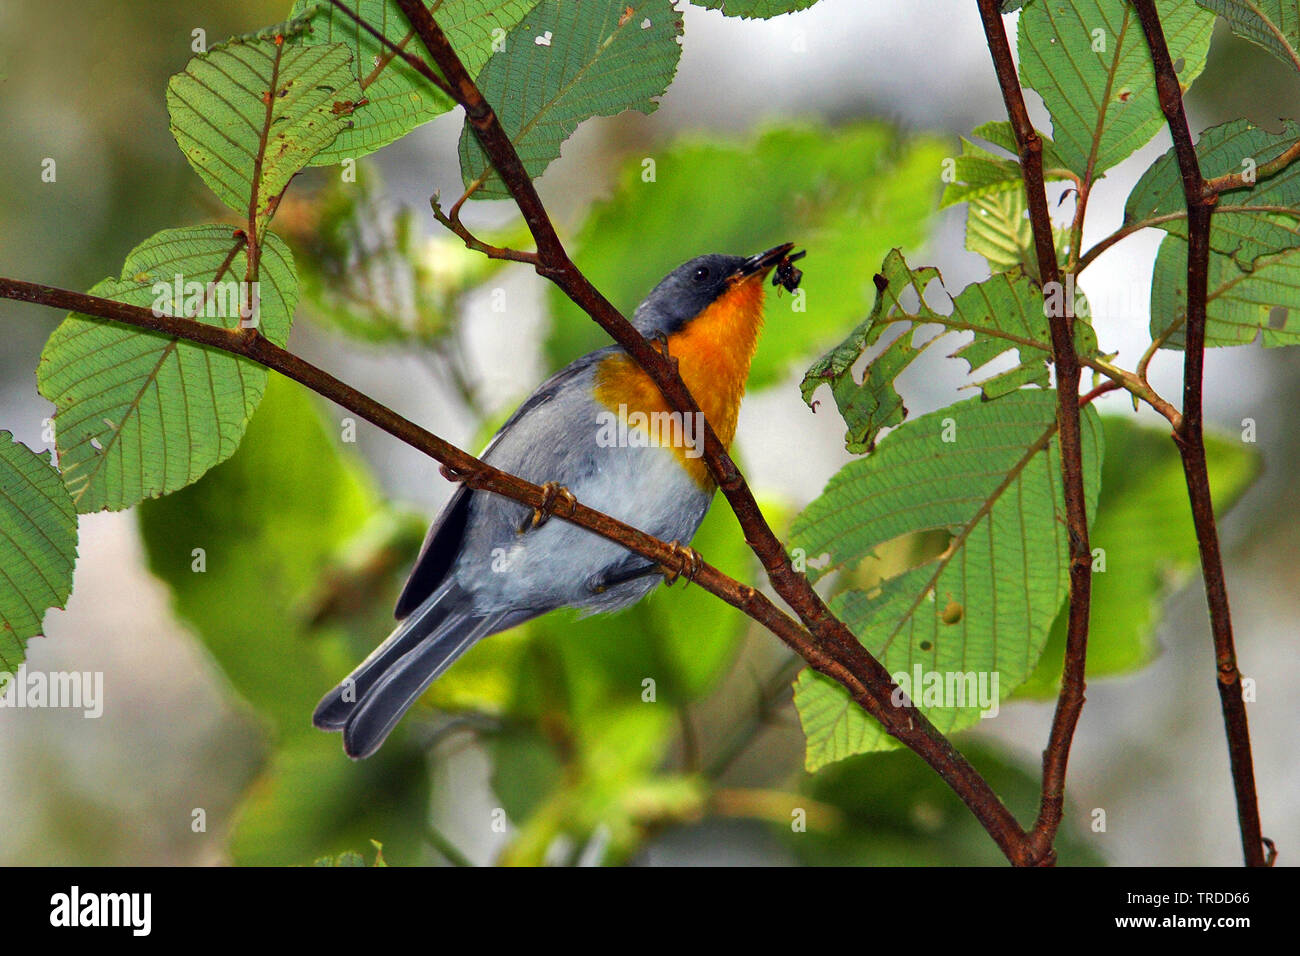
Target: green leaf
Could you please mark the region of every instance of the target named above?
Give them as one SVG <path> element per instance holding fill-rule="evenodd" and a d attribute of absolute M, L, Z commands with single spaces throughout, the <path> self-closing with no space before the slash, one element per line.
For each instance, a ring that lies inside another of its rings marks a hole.
<path fill-rule="evenodd" d="M 304 47 L 285 42 L 309 28 L 309 19 L 302 18 L 254 35 L 235 38 L 191 59 L 185 71 L 170 78 L 166 97 L 173 136 L 194 169 L 225 204 L 252 223 L 260 236 L 291 179 L 351 123 L 350 114 L 362 96 L 348 48 L 342 44 Z"/>
<path fill-rule="evenodd" d="M 1018 50 L 1022 83 L 1039 93 L 1052 116 L 1054 142 L 1062 160 L 1089 184 L 1151 139 L 1165 122 L 1159 107 L 1149 53 L 1137 17 L 1126 0 L 1047 0 L 1028 6 L 1019 18 Z M 1212 14 L 1184 0 L 1156 0 L 1168 47 L 1184 93 L 1204 68 L 1215 18 Z"/>
<path fill-rule="evenodd" d="M 326 165 L 362 157 L 398 139 L 424 123 L 451 109 L 456 104 L 343 11 L 319 0 L 295 0 L 292 13 L 295 17 L 319 3 L 320 10 L 312 21 L 310 33 L 298 35 L 292 42 L 303 45 L 342 43 L 351 51 L 353 72 L 366 102 L 352 115 L 352 124 L 313 158 L 311 165 Z M 494 39 L 503 38 L 536 4 L 538 0 L 444 0 L 434 5 L 435 18 L 471 77 L 475 77 L 491 55 Z M 349 7 L 390 41 L 417 55 L 426 53 L 394 0 L 350 0 Z"/>
<path fill-rule="evenodd" d="M 778 291 L 767 303 L 768 320 L 750 371 L 749 388 L 769 386 L 807 363 L 807 357 L 832 344 L 869 310 L 873 293 L 871 271 L 895 243 L 915 248 L 925 240 L 938 191 L 943 160 L 951 146 L 934 138 L 903 139 L 891 126 L 864 122 L 830 129 L 819 125 L 772 129 L 752 140 L 715 141 L 687 138 L 654 153 L 652 168 L 638 159 L 625 165 L 613 198 L 595 207 L 577 235 L 578 259 L 585 273 L 627 316 L 662 277 L 692 256 L 709 253 L 751 254 L 788 240 L 808 250 L 800 292 L 789 297 Z M 552 289 L 550 300 L 555 319 L 546 349 L 553 368 L 608 343 L 608 336 L 564 295 Z M 683 229 L 683 210 L 689 210 L 690 229 Z M 720 183 L 743 184 L 743 188 L 718 188 Z"/>
<path fill-rule="evenodd" d="M 1186 485 L 1181 459 L 1167 429 L 1144 427 L 1125 417 L 1105 416 L 1102 420 L 1106 453 L 1102 468 L 1101 491 L 1090 531 L 1090 544 L 1103 552 L 1094 561 L 1087 667 L 1088 680 L 1131 672 L 1148 664 L 1158 653 L 1155 631 L 1163 602 L 1197 567 L 1198 549 L 1187 501 Z M 1205 441 L 1216 516 L 1224 515 L 1256 480 L 1261 469 L 1261 457 L 1245 445 L 1208 434 Z M 1067 627 L 1067 609 L 1063 608 L 1053 625 L 1049 640 L 1033 676 L 1015 692 L 1018 697 L 1055 698 L 1060 687 Z"/>
<path fill-rule="evenodd" d="M 1267 50 L 1280 59 L 1300 70 L 1300 8 L 1294 0 L 1196 0 L 1200 5 L 1226 18 L 1235 34 Z"/>
<path fill-rule="evenodd" d="M 49 452 L 37 454 L 15 440 L 10 431 L 0 431 L 0 675 L 16 672 L 24 659 L 27 639 L 40 634 L 45 611 L 52 607 L 64 607 L 71 592 L 73 570 L 77 555 L 78 526 L 75 507 L 56 469 L 51 465 Z"/>
<path fill-rule="evenodd" d="M 797 519 L 791 539 L 808 554 L 827 555 L 826 570 L 856 568 L 886 542 L 921 530 L 948 530 L 953 536 L 940 556 L 886 580 L 875 591 L 845 590 L 832 600 L 831 607 L 892 674 L 924 675 L 909 695 L 944 734 L 980 722 L 980 707 L 930 698 L 926 682 L 968 676 L 985 682 L 982 692 L 1004 698 L 1031 674 L 1068 588 L 1068 548 L 1056 439 L 1056 395 L 1050 390 L 1024 389 L 993 403 L 974 398 L 911 421 L 884 439 L 873 455 L 848 463 Z M 834 682 L 806 669 L 795 682 L 795 701 L 807 739 L 806 764 L 811 771 L 848 755 L 890 747 L 891 738 Z M 1094 513 L 1103 437 L 1096 413 L 1090 408 L 1083 413 L 1083 462 L 1088 511 Z"/>
<path fill-rule="evenodd" d="M 345 757 L 337 736 L 316 731 L 310 720 L 316 702 L 393 626 L 389 612 L 398 581 L 391 577 L 386 595 L 347 625 L 312 626 L 310 597 L 319 592 L 321 574 L 386 512 L 377 490 L 356 459 L 341 453 L 334 437 L 337 418 L 328 431 L 310 395 L 278 375 L 268 384 L 266 400 L 235 455 L 192 486 L 139 508 L 140 528 L 150 570 L 170 588 L 176 614 L 191 627 L 236 694 L 249 705 L 266 728 L 275 750 L 238 811 L 230 849 L 237 863 L 295 865 L 379 838 L 406 862 L 417 863 L 428 787 L 422 749 L 409 743 L 403 727 L 375 757 L 359 764 Z"/>
<path fill-rule="evenodd" d="M 962 155 L 953 159 L 951 180 L 945 189 L 940 208 L 945 208 L 960 202 L 1007 191 L 1023 191 L 1022 173 L 1017 156 L 1018 148 L 1009 123 L 1002 121 L 986 123 L 974 129 L 972 134 L 998 146 L 1011 153 L 1011 157 L 998 155 L 967 139 L 962 139 L 963 148 Z M 1050 137 L 1039 132 L 1043 145 L 1042 158 L 1045 179 L 1049 181 L 1069 178 L 1073 175 L 1060 158 Z"/>
<path fill-rule="evenodd" d="M 651 114 L 674 76 L 680 54 L 681 18 L 668 0 L 585 0 L 581 4 L 555 0 L 543 0 L 511 33 L 505 48 L 492 56 L 478 77 L 478 85 L 510 137 L 530 177 L 537 179 L 560 153 L 561 145 L 584 120 L 634 109 Z M 489 163 L 467 119 L 461 135 L 459 150 L 463 178 L 467 187 L 489 171 Z M 494 172 L 475 195 L 480 198 L 509 198 L 509 192 Z"/>
<path fill-rule="evenodd" d="M 915 755 L 905 750 L 850 758 L 800 781 L 810 816 L 807 833 L 792 833 L 789 824 L 773 829 L 802 863 L 813 865 L 866 866 L 1006 866 L 1006 860 L 980 824 L 946 783 Z M 1041 785 L 1037 768 L 1028 769 L 995 750 L 974 741 L 963 741 L 962 752 L 1018 819 L 1032 819 L 1038 811 Z M 1054 845 L 1061 865 L 1101 865 L 1102 859 L 1097 855 L 1095 834 L 1085 834 L 1073 823 L 1086 817 L 1067 801 L 1066 820 Z M 826 829 L 813 826 L 813 805 L 837 810 L 839 825 Z"/>
<path fill-rule="evenodd" d="M 1253 186 L 1221 193 L 1211 223 L 1210 247 L 1216 252 L 1232 256 L 1240 267 L 1247 269 L 1260 256 L 1300 245 L 1300 163 L 1292 163 L 1271 177 L 1258 179 Z M 1257 168 L 1273 160 L 1300 139 L 1300 125 L 1285 120 L 1279 133 L 1271 133 L 1246 120 L 1240 119 L 1205 130 L 1195 145 L 1203 176 L 1207 179 Z M 1186 209 L 1176 155 L 1172 149 L 1153 163 L 1132 190 L 1125 207 L 1125 226 L 1159 217 L 1170 217 L 1165 221 L 1150 224 L 1187 239 Z"/>
<path fill-rule="evenodd" d="M 967 249 L 983 256 L 988 261 L 991 273 L 1022 271 L 1027 275 L 1037 278 L 1037 260 L 1031 223 L 1028 217 L 1025 191 L 1022 187 L 969 198 L 965 245 Z"/>
<path fill-rule="evenodd" d="M 1222 255 L 1210 256 L 1206 313 L 1206 346 L 1250 345 L 1259 336 L 1266 347 L 1300 344 L 1300 248 L 1293 248 L 1277 254 L 1259 257 L 1250 271 L 1243 271 L 1232 258 Z M 1187 297 L 1187 241 L 1171 234 L 1162 240 L 1153 273 L 1150 314 L 1152 339 L 1168 334 L 1162 347 L 1179 350 L 1184 347 Z"/>
<path fill-rule="evenodd" d="M 726 16 L 744 19 L 768 19 L 785 14 L 810 8 L 818 0 L 690 0 L 694 5 L 713 10 L 719 10 Z"/>
<path fill-rule="evenodd" d="M 265 387 L 267 370 L 249 360 L 160 334 L 73 313 L 53 332 L 44 349 L 36 376 L 40 393 L 56 405 L 56 434 L 61 469 L 78 511 L 119 510 L 185 486 L 234 452 Z M 246 249 L 227 226 L 209 225 L 161 231 L 128 254 L 120 279 L 106 279 L 93 286 L 92 294 L 229 329 L 239 327 L 245 294 Z M 293 262 L 286 246 L 271 233 L 263 241 L 255 320 L 268 340 L 282 346 L 287 338 L 297 295 Z"/>
<path fill-rule="evenodd" d="M 908 413 L 894 380 L 924 351 L 951 332 L 974 332 L 974 338 L 951 354 L 965 360 L 973 373 L 1013 348 L 1019 357 L 1016 366 L 976 382 L 986 399 L 998 398 L 1028 384 L 1045 386 L 1049 380 L 1047 363 L 1051 356 L 1051 339 L 1045 312 L 1049 301 L 1027 276 L 1002 273 L 968 287 L 950 300 L 951 310 L 938 311 L 925 302 L 926 289 L 935 280 L 942 281 L 937 268 L 910 269 L 897 249 L 887 256 L 877 281 L 878 296 L 871 314 L 844 341 L 817 361 L 807 372 L 800 386 L 805 402 L 814 407 L 813 396 L 819 386 L 829 384 L 841 414 L 849 426 L 845 442 L 850 451 L 858 453 L 872 449 L 882 428 L 900 424 Z M 1087 321 L 1075 322 L 1076 349 L 1085 357 L 1097 354 L 1097 339 Z M 852 370 L 864 352 L 883 341 L 889 330 L 899 333 L 870 361 L 859 383 Z M 1078 295 L 1075 308 L 1080 315 L 1087 314 Z M 909 308 L 904 301 L 913 296 L 919 304 Z"/>

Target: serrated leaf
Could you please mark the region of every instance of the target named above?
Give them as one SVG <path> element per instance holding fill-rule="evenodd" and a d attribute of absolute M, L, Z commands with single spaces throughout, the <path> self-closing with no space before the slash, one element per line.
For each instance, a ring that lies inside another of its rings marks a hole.
<path fill-rule="evenodd" d="M 916 531 L 947 530 L 954 536 L 939 557 L 889 579 L 874 593 L 851 589 L 836 596 L 830 606 L 892 674 L 923 677 L 910 696 L 944 734 L 979 722 L 981 704 L 933 701 L 923 692 L 931 674 L 947 685 L 959 675 L 973 675 L 972 694 L 984 679 L 983 693 L 1003 698 L 1031 674 L 1068 587 L 1068 548 L 1056 436 L 1056 397 L 1053 391 L 1027 389 L 990 404 L 974 398 L 911 421 L 887 437 L 873 455 L 848 463 L 797 520 L 791 539 L 808 554 L 829 555 L 828 568 L 853 569 L 887 541 Z M 795 683 L 795 700 L 807 739 L 807 767 L 811 770 L 854 753 L 887 748 L 892 740 L 835 682 L 806 670 Z M 1096 413 L 1090 406 L 1082 415 L 1084 476 L 1088 513 L 1095 509 L 1103 438 Z"/>
<path fill-rule="evenodd" d="M 574 242 L 585 273 L 627 316 L 663 276 L 692 256 L 710 253 L 752 254 L 790 240 L 808 251 L 799 292 L 790 296 L 779 290 L 767 299 L 768 323 L 751 366 L 748 387 L 753 391 L 781 380 L 838 339 L 870 309 L 874 294 L 870 274 L 895 243 L 918 248 L 926 239 L 940 183 L 937 173 L 952 144 L 933 137 L 905 138 L 885 123 L 853 123 L 832 128 L 818 125 L 771 129 L 756 137 L 736 140 L 688 137 L 655 152 L 653 170 L 639 158 L 624 165 L 613 198 L 594 207 Z M 608 343 L 608 335 L 557 289 L 549 291 L 555 320 L 546 347 L 553 368 Z M 683 229 L 682 210 L 690 210 L 690 229 Z M 742 183 L 744 188 L 720 189 L 718 183 Z"/>
<path fill-rule="evenodd" d="M 951 311 L 940 312 L 925 302 L 926 289 L 934 280 L 942 281 L 937 268 L 910 269 L 897 249 L 887 256 L 877 281 L 878 296 L 870 316 L 841 343 L 810 367 L 800 386 L 804 399 L 812 408 L 817 387 L 828 383 L 838 407 L 847 424 L 846 447 L 856 453 L 871 450 L 881 429 L 902 423 L 908 412 L 894 382 L 899 374 L 935 342 L 952 332 L 974 332 L 974 339 L 958 348 L 951 357 L 964 359 L 974 374 L 998 356 L 1015 349 L 1019 360 L 1014 367 L 977 381 L 985 399 L 998 398 L 1029 384 L 1045 386 L 1049 380 L 1047 363 L 1052 353 L 1043 293 L 1026 275 L 1001 273 L 969 286 L 951 300 Z M 1076 348 L 1081 356 L 1097 355 L 1097 337 L 1082 317 L 1075 322 Z M 884 341 L 888 330 L 898 332 L 869 363 L 859 383 L 851 371 L 864 352 Z M 902 301 L 909 293 L 918 300 L 914 310 Z M 1076 313 L 1087 314 L 1080 301 L 1076 301 Z"/>
<path fill-rule="evenodd" d="M 79 511 L 118 510 L 185 486 L 234 452 L 265 387 L 267 370 L 249 360 L 168 336 L 73 313 L 49 336 L 36 374 L 40 393 L 55 404 L 57 447 L 65 481 Z M 162 231 L 129 253 L 119 279 L 105 279 L 90 290 L 92 294 L 229 329 L 240 325 L 247 251 L 227 226 L 209 225 Z M 261 331 L 272 343 L 285 344 L 297 296 L 293 259 L 284 243 L 268 232 L 262 244 L 257 319 Z"/>
<path fill-rule="evenodd" d="M 636 109 L 651 114 L 673 78 L 680 55 L 681 17 L 668 0 L 586 0 L 582 4 L 555 0 L 543 0 L 511 33 L 505 48 L 492 56 L 478 77 L 478 85 L 512 141 L 530 177 L 537 179 L 560 153 L 562 144 L 585 119 Z M 462 176 L 467 187 L 489 171 L 489 163 L 467 119 L 461 135 L 459 148 Z M 508 198 L 509 192 L 494 172 L 476 194 L 480 198 Z"/>
<path fill-rule="evenodd" d="M 0 431 L 0 675 L 15 673 L 24 660 L 27 639 L 40 634 L 45 613 L 51 607 L 63 608 L 71 592 L 73 570 L 77 555 L 78 528 L 76 510 L 57 470 L 51 465 L 48 451 L 38 454 L 14 439 L 11 431 Z M 0 693 L 5 683 L 0 678 Z"/>
<path fill-rule="evenodd" d="M 1215 255 L 1210 256 L 1206 310 L 1206 346 L 1246 345 L 1260 337 L 1265 347 L 1300 344 L 1300 247 L 1257 259 L 1251 272 L 1243 271 L 1230 257 Z M 1178 350 L 1184 348 L 1187 295 L 1187 241 L 1171 234 L 1163 239 L 1154 267 L 1151 296 L 1150 325 L 1152 338 L 1166 336 L 1162 347 Z"/>
<path fill-rule="evenodd" d="M 343 11 L 325 2 L 312 22 L 310 33 L 298 35 L 293 42 L 303 45 L 344 43 L 353 55 L 352 68 L 366 102 L 352 114 L 352 124 L 313 158 L 310 165 L 327 165 L 365 156 L 452 108 L 456 104 Z M 437 22 L 472 78 L 476 76 L 491 55 L 494 41 L 501 40 L 536 4 L 538 0 L 442 0 L 431 5 Z M 348 6 L 390 41 L 413 53 L 424 52 L 395 0 L 350 0 Z M 320 0 L 295 0 L 292 15 L 298 16 Z"/>
<path fill-rule="evenodd" d="M 1102 467 L 1101 490 L 1089 537 L 1095 552 L 1087 662 L 1087 679 L 1130 673 L 1148 664 L 1158 653 L 1155 631 L 1163 601 L 1185 582 L 1197 566 L 1197 542 L 1188 506 L 1185 478 L 1180 457 L 1167 428 L 1143 427 L 1126 417 L 1103 416 L 1106 454 Z M 1206 449 L 1216 517 L 1222 517 L 1257 479 L 1262 458 L 1247 444 L 1206 434 Z M 1058 694 L 1063 665 L 1068 609 L 1061 608 L 1035 673 L 1016 693 L 1016 697 L 1053 698 Z"/>
<path fill-rule="evenodd" d="M 1018 48 L 1022 83 L 1040 93 L 1053 119 L 1053 136 L 1060 158 L 1088 184 L 1150 140 L 1165 123 L 1158 102 L 1149 53 L 1135 13 L 1125 0 L 1047 0 L 1027 6 L 1019 18 Z M 1204 68 L 1215 17 L 1187 0 L 1157 0 L 1156 4 L 1173 61 L 1184 93 Z"/>
<path fill-rule="evenodd" d="M 690 0 L 694 5 L 708 9 L 721 11 L 725 16 L 746 19 L 770 19 L 777 16 L 810 8 L 818 0 Z"/>
<path fill-rule="evenodd" d="M 987 122 L 971 131 L 973 135 L 986 140 L 1011 153 L 1011 157 L 998 155 L 967 139 L 962 138 L 963 150 L 962 155 L 953 159 L 952 181 L 946 186 L 940 209 L 965 201 L 1006 191 L 1023 191 L 1022 173 L 1017 156 L 1018 148 L 1009 122 Z M 1060 159 L 1050 137 L 1039 132 L 1043 145 L 1042 159 L 1045 181 L 1073 178 L 1073 174 Z"/>
<path fill-rule="evenodd" d="M 1300 71 L 1300 7 L 1295 0 L 1196 0 L 1200 5 L 1226 18 L 1235 34 L 1267 50 L 1283 61 Z"/>
<path fill-rule="evenodd" d="M 1257 257 L 1300 245 L 1300 163 L 1292 163 L 1272 176 L 1258 179 L 1253 186 L 1221 192 L 1211 222 L 1210 244 L 1213 251 L 1232 256 L 1240 267 L 1248 269 Z M 1208 179 L 1257 168 L 1277 158 L 1300 138 L 1300 125 L 1286 119 L 1279 133 L 1271 133 L 1246 120 L 1239 119 L 1203 131 L 1195 147 L 1203 176 Z M 1172 149 L 1151 165 L 1131 192 L 1125 206 L 1125 225 L 1165 217 L 1165 221 L 1150 224 L 1180 237 L 1187 238 L 1186 209 L 1176 155 Z"/>
<path fill-rule="evenodd" d="M 254 224 L 260 235 L 290 180 L 351 123 L 350 114 L 362 96 L 348 48 L 342 44 L 299 46 L 285 41 L 309 29 L 309 18 L 299 18 L 279 27 L 253 35 L 233 39 L 191 59 L 184 72 L 170 78 L 166 96 L 172 134 L 193 168 L 225 204 Z"/>

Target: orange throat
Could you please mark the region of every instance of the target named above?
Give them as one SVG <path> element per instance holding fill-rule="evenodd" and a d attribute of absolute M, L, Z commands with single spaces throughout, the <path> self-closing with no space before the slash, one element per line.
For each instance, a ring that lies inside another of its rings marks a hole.
<path fill-rule="evenodd" d="M 761 328 L 765 294 L 763 274 L 755 274 L 738 281 L 698 315 L 667 338 L 669 355 L 678 361 L 678 371 L 723 445 L 729 448 L 735 433 L 740 405 Z M 644 421 L 665 422 L 672 410 L 652 380 L 624 353 L 605 359 L 596 370 L 595 395 L 601 405 L 635 427 Z M 702 446 L 703 435 L 687 430 L 697 445 L 695 450 L 676 440 L 670 445 L 694 481 L 704 490 L 712 490 L 714 484 L 699 450 Z M 661 427 L 658 444 L 668 444 L 668 434 Z"/>

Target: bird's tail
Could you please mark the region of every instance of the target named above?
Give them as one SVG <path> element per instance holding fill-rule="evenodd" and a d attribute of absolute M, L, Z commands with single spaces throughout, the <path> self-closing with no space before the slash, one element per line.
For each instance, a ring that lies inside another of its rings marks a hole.
<path fill-rule="evenodd" d="M 431 683 L 478 640 L 515 624 L 511 612 L 475 613 L 470 596 L 450 581 L 417 608 L 343 681 L 320 701 L 313 715 L 314 726 L 326 731 L 342 731 L 345 752 L 355 760 L 373 755 L 406 712 Z"/>

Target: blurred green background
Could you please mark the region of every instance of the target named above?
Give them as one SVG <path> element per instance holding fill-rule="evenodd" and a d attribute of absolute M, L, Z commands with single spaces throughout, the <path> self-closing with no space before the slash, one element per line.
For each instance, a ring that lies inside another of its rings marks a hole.
<path fill-rule="evenodd" d="M 104 671 L 107 703 L 99 721 L 61 710 L 0 712 L 0 863 L 303 863 L 380 842 L 389 863 L 998 863 L 999 853 L 952 794 L 910 753 L 862 756 L 807 776 L 788 687 L 798 668 L 778 642 L 696 588 L 662 588 L 634 610 L 602 620 L 556 615 L 479 645 L 445 677 L 375 759 L 355 765 L 308 722 L 314 702 L 389 630 L 395 590 L 448 486 L 422 456 L 275 377 L 238 453 L 191 488 L 128 513 L 85 516 L 73 599 L 29 648 L 29 668 Z M 741 462 L 779 530 L 845 460 L 840 420 L 799 402 L 798 372 L 868 311 L 872 275 L 890 247 L 940 267 L 950 291 L 985 275 L 984 262 L 963 250 L 964 209 L 937 214 L 940 163 L 974 125 L 1003 115 L 973 1 L 893 5 L 824 0 L 810 11 L 766 22 L 741 22 L 688 6 L 682 66 L 659 111 L 588 122 L 539 185 L 578 261 L 617 305 L 629 311 L 661 274 L 702 251 L 749 253 L 788 239 L 807 247 L 805 312 L 775 296 L 736 442 Z M 485 264 L 439 233 L 426 208 L 429 194 L 459 195 L 454 113 L 377 154 L 348 188 L 328 169 L 301 177 L 274 226 L 293 243 L 306 288 L 291 347 L 436 432 L 473 450 L 548 370 L 601 343 L 599 330 L 526 269 Z M 162 89 L 189 58 L 195 29 L 211 44 L 284 18 L 287 2 L 129 3 L 8 0 L 0 10 L 0 273 L 78 289 L 116 272 L 129 249 L 158 229 L 223 217 L 169 135 Z M 1116 597 L 1095 626 L 1138 625 L 1146 669 L 1091 684 L 1071 766 L 1071 804 L 1061 842 L 1063 862 L 1234 864 L 1240 856 L 1202 599 L 1183 554 L 1152 569 L 1146 551 L 1115 546 L 1107 573 L 1152 575 L 1172 596 L 1163 621 L 1142 601 Z M 1208 357 L 1209 416 L 1235 444 L 1244 417 L 1256 420 L 1264 474 L 1222 526 L 1243 671 L 1259 681 L 1251 716 L 1265 830 L 1284 850 L 1300 841 L 1294 757 L 1297 573 L 1294 404 L 1300 380 L 1290 352 L 1249 347 Z M 1222 29 L 1189 105 L 1197 129 L 1242 114 L 1263 123 L 1300 112 L 1296 78 Z M 1025 821 L 1032 815 L 1051 704 L 1022 701 L 961 739 L 975 763 Z M 37 449 L 51 408 L 35 394 L 33 368 L 58 315 L 0 302 L 2 425 Z M 1157 239 L 1139 235 L 1100 259 L 1085 277 L 1091 300 L 1136 304 L 1097 312 L 1098 338 L 1132 364 L 1146 343 L 1145 295 Z M 1085 245 L 1117 227 L 1127 189 L 1167 144 L 1164 134 L 1097 187 Z M 715 506 L 695 543 L 720 568 L 758 584 L 730 511 Z M 1169 448 L 1109 434 L 1108 483 L 1169 467 Z M 940 360 L 903 377 L 914 413 L 951 403 L 962 375 Z M 509 205 L 484 202 L 466 214 L 473 228 L 517 237 Z M 1154 502 L 1114 521 L 1116 538 L 1152 519 L 1178 524 Z M 1176 395 L 1180 362 L 1164 355 L 1152 367 L 1157 389 Z M 1101 410 L 1132 415 L 1121 396 L 1106 396 Z M 57 182 L 41 182 L 44 158 L 57 159 Z M 1096 808 L 1106 809 L 1106 832 L 1090 829 Z"/>

